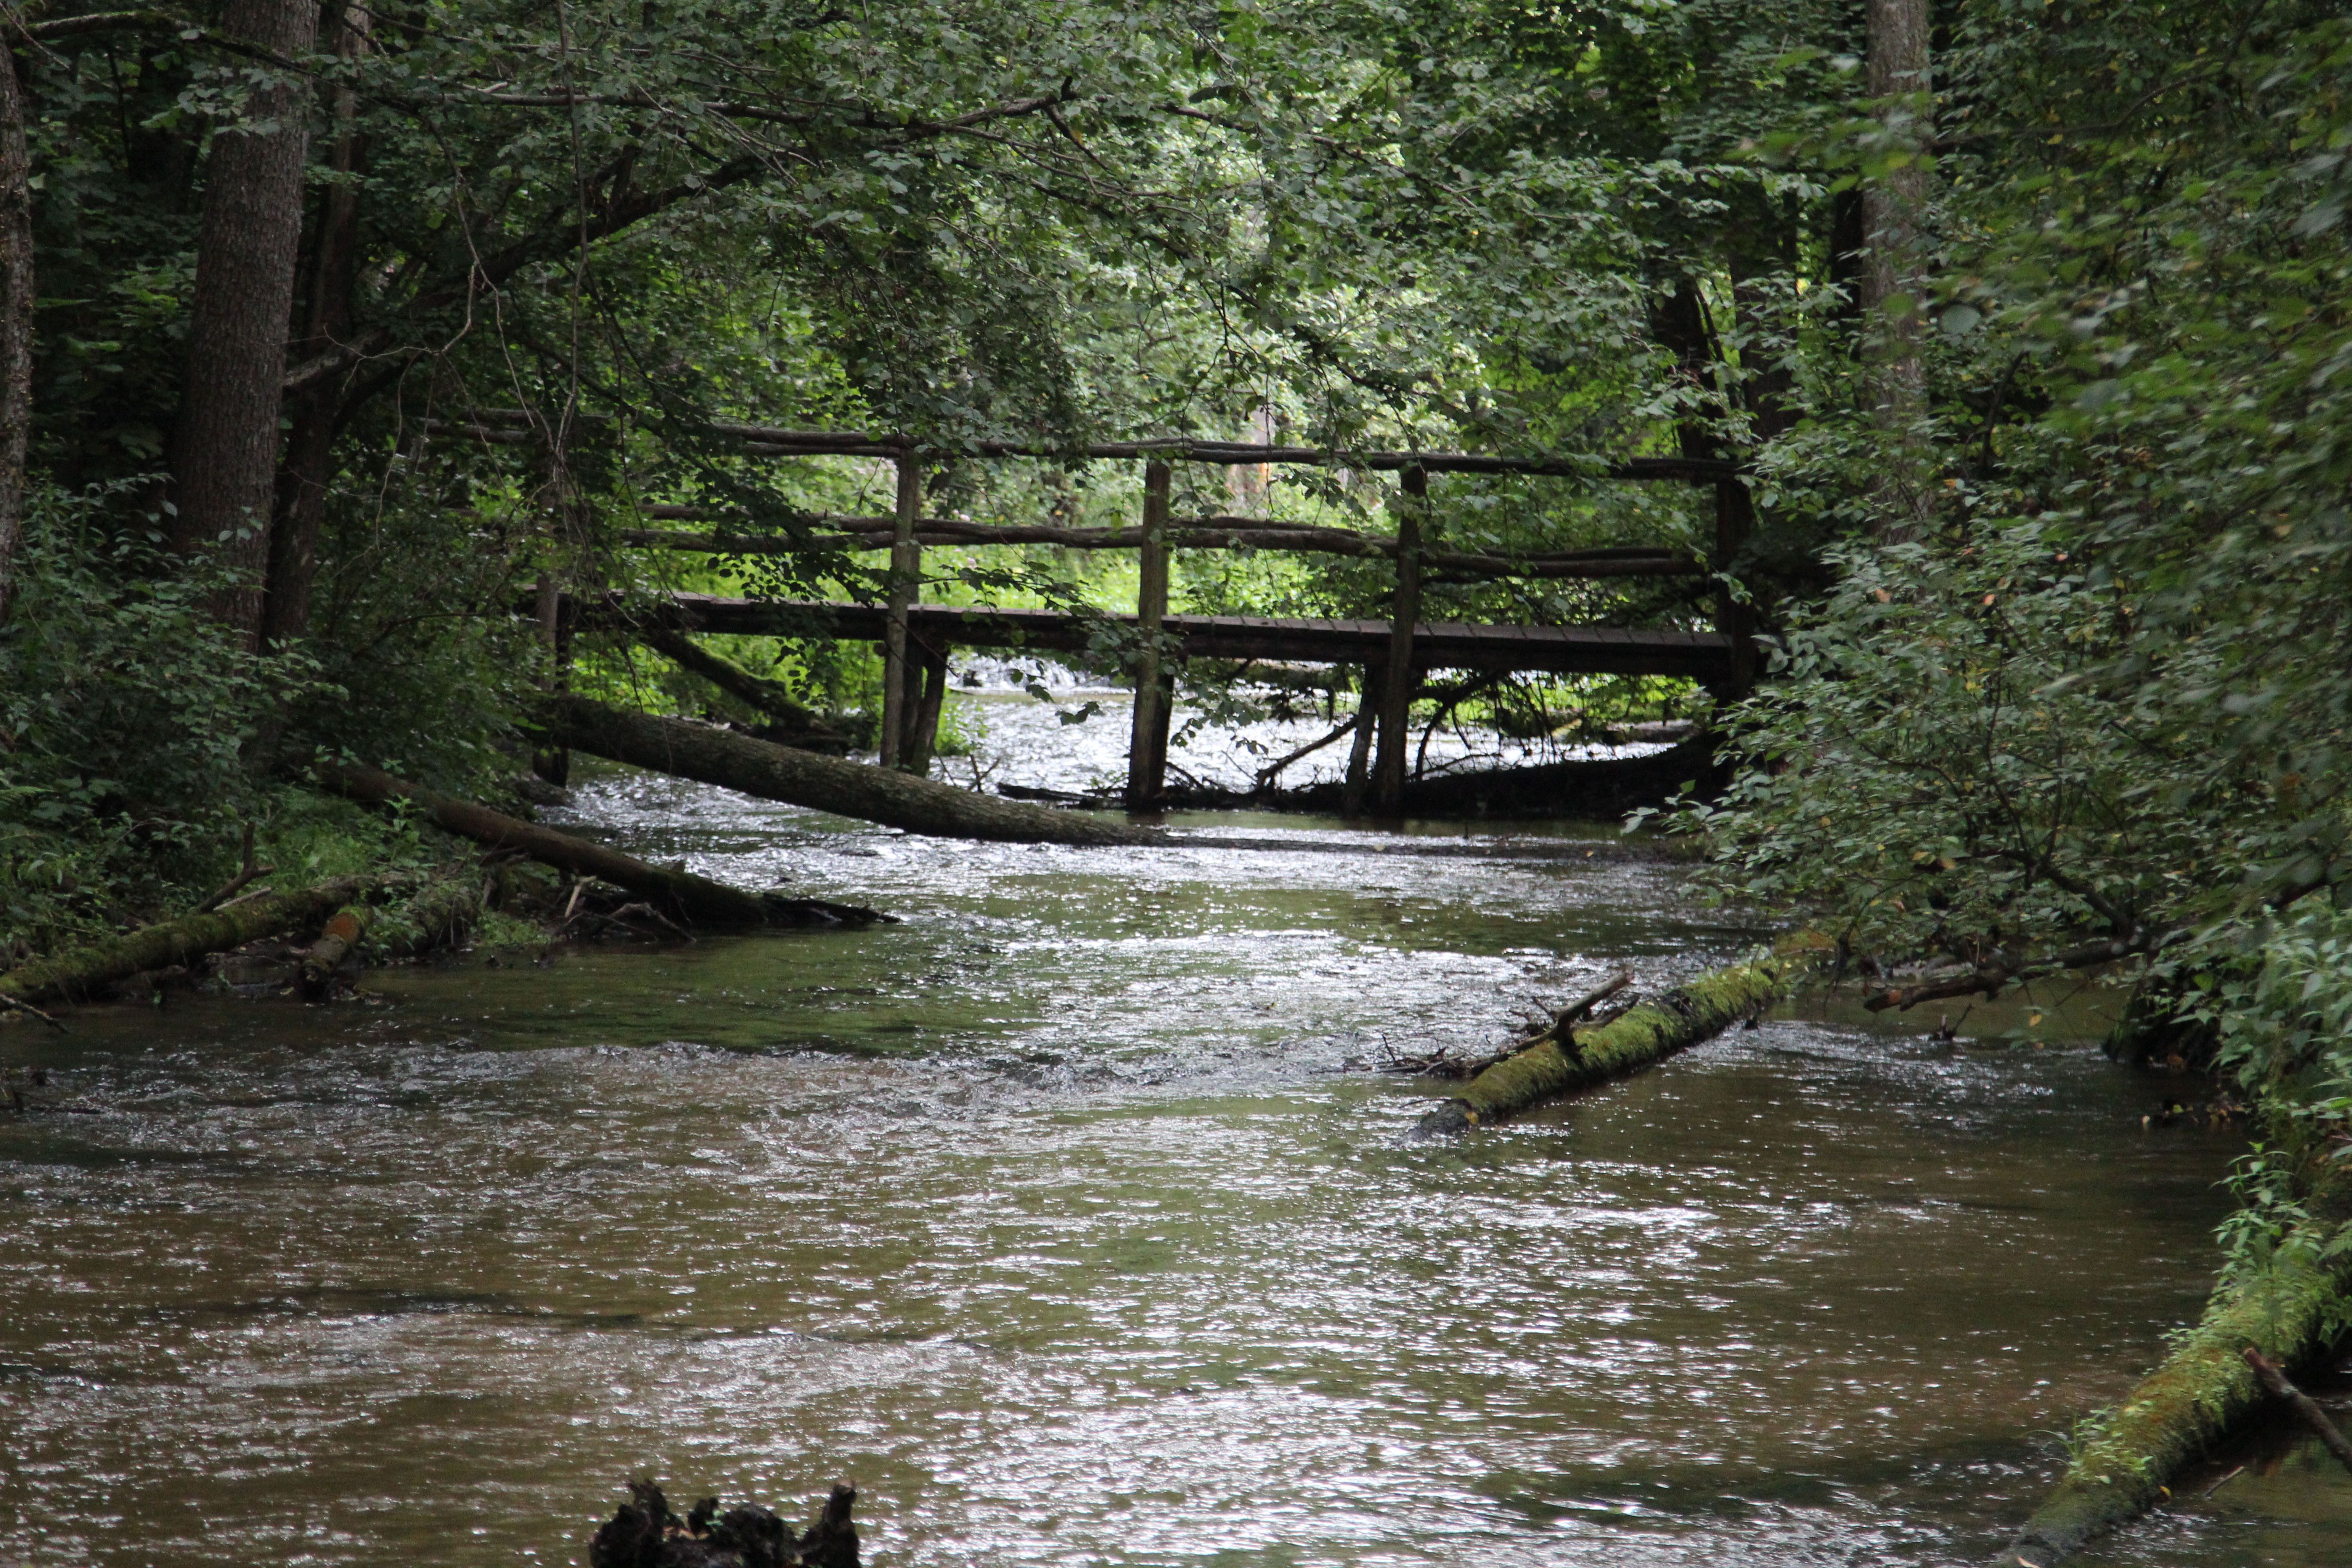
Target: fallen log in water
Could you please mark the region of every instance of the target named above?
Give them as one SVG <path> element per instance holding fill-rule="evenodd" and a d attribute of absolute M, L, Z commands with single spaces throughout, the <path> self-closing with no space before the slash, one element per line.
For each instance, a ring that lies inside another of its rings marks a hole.
<path fill-rule="evenodd" d="M 688 921 L 712 926 L 750 928 L 766 925 L 864 924 L 892 919 L 863 907 L 749 892 L 679 869 L 658 867 L 579 837 L 508 816 L 474 804 L 446 797 L 372 768 L 344 764 L 321 768 L 320 778 L 327 785 L 362 804 L 383 805 L 404 800 L 416 805 L 436 826 L 490 847 L 512 850 L 559 868 L 620 885 Z"/>
<path fill-rule="evenodd" d="M 778 1515 L 758 1504 L 742 1505 L 721 1513 L 717 1498 L 700 1500 L 683 1521 L 672 1512 L 661 1489 L 648 1480 L 630 1481 L 632 1499 L 594 1533 L 588 1552 L 589 1568 L 858 1568 L 860 1541 L 850 1514 L 857 1493 L 852 1483 L 835 1483 L 810 1528 L 796 1536 Z"/>
<path fill-rule="evenodd" d="M 1654 1002 L 1635 1005 L 1606 1025 L 1580 1034 L 1558 1029 L 1484 1070 L 1464 1086 L 1459 1095 L 1423 1116 L 1415 1130 L 1416 1138 L 1454 1133 L 1500 1120 L 1593 1085 L 1638 1071 L 1689 1046 L 1713 1037 L 1736 1021 L 1756 1016 L 1815 960 L 1811 950 L 1800 950 L 1711 973 L 1670 991 Z"/>
<path fill-rule="evenodd" d="M 150 926 L 47 959 L 33 961 L 0 977 L 0 994 L 25 1004 L 55 998 L 81 999 L 101 994 L 117 983 L 144 972 L 162 970 L 323 921 L 360 895 L 365 884 L 356 879 L 341 879 L 308 889 L 252 895 L 218 909 Z"/>
<path fill-rule="evenodd" d="M 703 724 L 625 710 L 572 695 L 555 692 L 543 700 L 541 711 L 553 743 L 657 772 L 689 778 L 764 798 L 940 837 L 1094 847 L 1153 845 L 1170 842 L 1158 830 L 989 796 L 899 772 L 783 747 Z"/>
<path fill-rule="evenodd" d="M 2046 1568 L 2162 1501 L 2183 1469 L 2202 1457 L 2230 1426 L 2254 1412 L 2267 1397 L 2258 1373 L 2242 1353 L 2251 1346 L 2272 1363 L 2293 1365 L 2322 1352 L 2352 1307 L 2352 1257 L 2326 1258 L 2328 1222 L 2320 1222 L 2321 1235 L 2280 1245 L 2268 1266 L 2226 1282 L 2213 1293 L 2202 1320 L 2106 1418 L 2096 1436 L 2080 1448 L 2061 1482 L 1994 1562 L 2003 1568 Z"/>
<path fill-rule="evenodd" d="M 1663 805 L 1693 785 L 1704 795 L 1717 793 L 1726 775 L 1714 758 L 1714 741 L 1704 736 L 1643 756 L 1571 760 L 1529 766 L 1459 772 L 1406 781 L 1400 808 L 1403 816 L 1478 819 L 1578 819 L 1611 822 L 1641 806 Z M 1210 786 L 1171 785 L 1161 801 L 1170 809 L 1253 809 L 1340 814 L 1344 786 L 1336 780 L 1291 789 L 1230 790 Z"/>

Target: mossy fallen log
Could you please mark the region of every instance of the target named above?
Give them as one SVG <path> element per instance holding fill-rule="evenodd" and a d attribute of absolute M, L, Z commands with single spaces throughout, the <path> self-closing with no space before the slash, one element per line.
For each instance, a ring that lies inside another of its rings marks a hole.
<path fill-rule="evenodd" d="M 1414 1131 L 1420 1138 L 1457 1132 L 1501 1120 L 1609 1079 L 1636 1072 L 1763 1010 L 1817 958 L 1809 949 L 1798 948 L 1698 978 L 1589 1031 L 1556 1030 L 1478 1074 L 1453 1099 L 1423 1116 Z"/>
<path fill-rule="evenodd" d="M 682 870 L 656 866 L 583 838 L 510 817 L 475 804 L 450 798 L 370 767 L 344 764 L 321 769 L 320 778 L 327 785 L 362 804 L 383 805 L 404 801 L 412 804 L 439 828 L 490 847 L 511 850 L 561 869 L 620 885 L 692 923 L 738 929 L 776 925 L 863 924 L 891 919 L 864 907 L 749 892 Z"/>
<path fill-rule="evenodd" d="M 2274 1252 L 2269 1267 L 2225 1283 L 2215 1291 L 2200 1323 L 2099 1425 L 2095 1436 L 2080 1447 L 2064 1478 L 1994 1562 L 2008 1568 L 2046 1568 L 2162 1501 L 2182 1471 L 2207 1453 L 2223 1432 L 2266 1403 L 2267 1394 L 2242 1352 L 2251 1345 L 2273 1363 L 2290 1365 L 2310 1360 L 2352 1311 L 2352 1258 L 2326 1258 L 2321 1245 L 2295 1245 L 2292 1238 Z"/>
<path fill-rule="evenodd" d="M 324 921 L 360 895 L 365 884 L 358 879 L 339 879 L 305 890 L 263 893 L 213 910 L 160 923 L 23 965 L 0 977 L 0 993 L 26 1003 L 53 999 L 76 1000 L 102 995 L 117 983 L 144 972 L 162 970 Z"/>
<path fill-rule="evenodd" d="M 1122 822 L 1088 817 L 980 794 L 896 771 L 780 746 L 707 725 L 617 709 L 571 694 L 554 693 L 545 698 L 541 710 L 553 743 L 646 769 L 729 788 L 747 795 L 940 837 L 1093 847 L 1155 845 L 1170 841 L 1155 829 Z"/>

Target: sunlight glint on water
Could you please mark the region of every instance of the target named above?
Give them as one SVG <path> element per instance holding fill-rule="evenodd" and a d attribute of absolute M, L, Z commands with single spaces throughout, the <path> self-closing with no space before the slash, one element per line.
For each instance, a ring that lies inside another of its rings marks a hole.
<path fill-rule="evenodd" d="M 67 1038 L 9 1032 L 0 1050 L 51 1064 L 86 1114 L 0 1123 L 0 1531 L 34 1562 L 453 1563 L 570 1563 L 627 1472 L 802 1507 L 838 1474 L 856 1477 L 873 1561 L 888 1564 L 1262 1563 L 1679 1564 L 1949 1562 L 1986 1552 L 2050 1476 L 2048 1433 L 2117 1394 L 2200 1300 L 2225 1139 L 2140 1131 L 2141 1087 L 2089 1054 L 1938 1047 L 1917 1034 L 1772 1020 L 1580 1103 L 1453 1146 L 1404 1145 L 1420 1091 L 1342 1068 L 1398 1048 L 1491 1044 L 1534 998 L 1569 994 L 1622 960 L 1654 982 L 1716 962 L 1753 940 L 1684 902 L 1671 869 L 1618 863 L 1190 849 L 1104 852 L 919 841 L 638 774 L 593 784 L 577 816 L 639 849 L 746 883 L 870 901 L 907 917 L 897 926 L 383 974 L 379 1006 L 194 1002 L 163 1013 L 85 1012 Z M 2168 1563 L 2319 1563 L 2352 1542 L 2352 1506 L 2299 1526 L 2229 1513 L 2224 1491 L 2200 1519 L 2164 1524 Z"/>

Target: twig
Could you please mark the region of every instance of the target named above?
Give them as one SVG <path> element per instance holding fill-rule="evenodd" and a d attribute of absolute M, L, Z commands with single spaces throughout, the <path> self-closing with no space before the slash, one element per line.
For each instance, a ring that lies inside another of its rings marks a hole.
<path fill-rule="evenodd" d="M 58 1018 L 34 1005 L 4 992 L 0 992 L 0 1005 L 27 1014 L 54 1028 L 63 1033 L 64 1026 Z"/>
<path fill-rule="evenodd" d="M 2320 1407 L 2291 1382 L 2252 1345 L 2243 1347 L 2242 1355 L 2267 1391 L 2288 1403 L 2347 1470 L 2352 1470 L 2352 1444 Z"/>
<path fill-rule="evenodd" d="M 1631 971 L 1623 971 L 1568 1006 L 1550 1014 L 1551 1026 L 1554 1031 L 1565 1028 L 1591 1012 L 1598 1005 L 1631 986 L 1634 983 Z"/>
<path fill-rule="evenodd" d="M 259 877 L 274 873 L 275 866 L 257 866 L 255 862 L 255 832 L 251 822 L 243 826 L 240 852 L 241 868 L 237 875 L 205 898 L 192 912 L 198 914 L 209 912 L 221 905 L 247 884 Z"/>

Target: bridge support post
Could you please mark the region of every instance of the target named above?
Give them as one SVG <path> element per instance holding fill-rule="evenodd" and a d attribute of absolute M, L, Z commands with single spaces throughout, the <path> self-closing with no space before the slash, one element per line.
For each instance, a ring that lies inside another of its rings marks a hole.
<path fill-rule="evenodd" d="M 1415 466 L 1403 470 L 1397 507 L 1398 534 L 1397 581 L 1385 677 L 1379 712 L 1378 749 L 1372 779 L 1373 808 L 1383 816 L 1402 815 L 1411 704 L 1417 686 L 1413 672 L 1413 637 L 1420 612 L 1423 523 L 1428 508 L 1426 470 Z"/>
<path fill-rule="evenodd" d="M 887 592 L 883 710 L 878 745 L 881 766 L 898 766 L 910 715 L 908 646 L 908 613 L 915 600 L 919 578 L 919 548 L 914 538 L 921 501 L 920 469 L 911 450 L 901 450 L 897 457 L 897 489 L 893 542 Z"/>
<path fill-rule="evenodd" d="M 1147 810 L 1155 807 L 1164 794 L 1172 685 L 1162 667 L 1159 640 L 1166 613 L 1169 587 L 1169 554 L 1166 538 L 1171 505 L 1171 468 L 1167 462 L 1155 459 L 1146 463 L 1137 625 L 1141 648 L 1134 668 L 1135 687 L 1126 801 L 1130 809 Z"/>
<path fill-rule="evenodd" d="M 909 773 L 927 777 L 935 752 L 947 685 L 949 657 L 945 647 L 935 648 L 922 639 L 911 639 L 908 691 L 908 723 L 900 751 L 900 765 Z M 915 676 L 919 671 L 919 698 L 915 697 Z"/>
<path fill-rule="evenodd" d="M 1382 703 L 1383 668 L 1378 664 L 1360 666 L 1360 691 L 1355 731 L 1351 740 L 1349 758 L 1342 787 L 1342 816 L 1352 818 L 1361 813 L 1369 784 L 1371 745 Z"/>
<path fill-rule="evenodd" d="M 1722 687 L 1712 694 L 1720 701 L 1736 701 L 1749 696 L 1756 683 L 1758 658 L 1754 637 L 1758 624 L 1753 605 L 1740 602 L 1727 584 L 1718 585 L 1716 619 L 1717 629 L 1731 641 Z M 1728 573 L 1753 530 L 1755 519 L 1752 500 L 1745 484 L 1734 477 L 1716 480 L 1717 541 L 1714 563 L 1717 571 Z"/>

